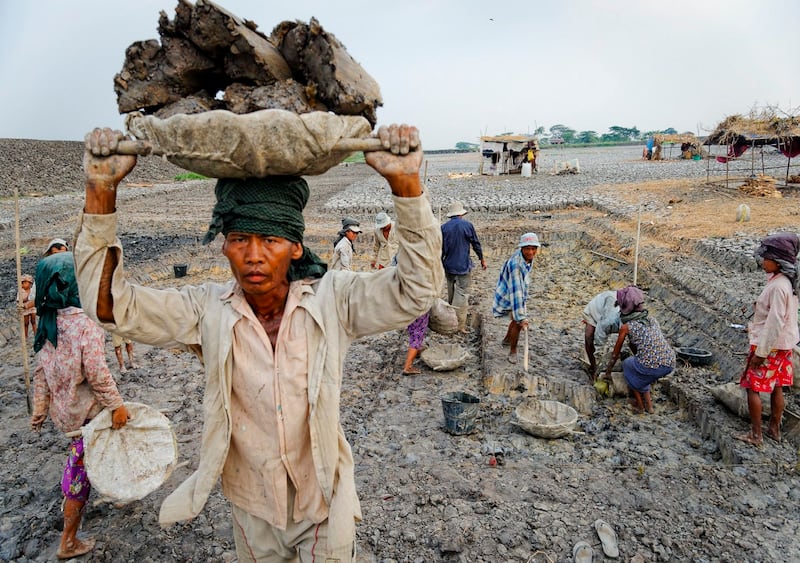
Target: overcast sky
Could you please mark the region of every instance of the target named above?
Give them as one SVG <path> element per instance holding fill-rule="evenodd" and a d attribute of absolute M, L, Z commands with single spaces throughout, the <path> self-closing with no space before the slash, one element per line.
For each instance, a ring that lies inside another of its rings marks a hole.
<path fill-rule="evenodd" d="M 772 105 L 791 111 L 800 106 L 800 66 L 796 61 L 800 6 L 796 0 L 670 0 L 646 2 L 639 0 L 547 0 L 515 3 L 480 0 L 407 0 L 390 3 L 382 0 L 226 0 L 217 3 L 241 17 L 254 21 L 267 36 L 280 21 L 317 19 L 380 84 L 385 105 L 378 110 L 379 123 L 407 122 L 418 126 L 427 149 L 451 148 L 459 141 L 476 142 L 481 135 L 533 132 L 538 126 L 566 125 L 577 131 L 607 132 L 610 126 L 636 127 L 642 132 L 668 128 L 705 134 L 729 114 L 748 113 L 755 106 Z M 158 38 L 157 23 L 160 9 L 172 17 L 178 0 L 0 0 L 0 137 L 79 141 L 93 126 L 123 127 L 113 88 L 113 77 L 122 67 L 126 48 L 134 41 Z"/>

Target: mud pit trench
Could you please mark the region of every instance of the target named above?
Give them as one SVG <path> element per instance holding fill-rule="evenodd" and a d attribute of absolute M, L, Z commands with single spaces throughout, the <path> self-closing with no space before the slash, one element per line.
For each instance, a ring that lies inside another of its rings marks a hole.
<path fill-rule="evenodd" d="M 630 207 L 609 198 L 582 155 L 585 175 L 569 181 L 539 175 L 523 186 L 518 179 L 469 179 L 464 186 L 450 181 L 446 172 L 471 169 L 460 159 L 431 158 L 429 190 L 437 210 L 457 196 L 477 206 L 470 215 L 486 248 L 489 270 L 475 272 L 471 301 L 472 334 L 453 338 L 430 334 L 429 344 L 457 341 L 473 355 L 464 367 L 451 372 L 433 372 L 420 363 L 424 375 L 407 377 L 400 374 L 407 341 L 405 331 L 394 331 L 356 341 L 346 359 L 341 420 L 355 455 L 357 484 L 365 519 L 356 528 L 361 561 L 570 561 L 573 544 L 582 539 L 593 545 L 596 561 L 605 560 L 591 523 L 602 517 L 616 529 L 623 562 L 639 555 L 646 561 L 792 561 L 800 558 L 796 542 L 800 494 L 794 445 L 768 443 L 760 450 L 732 441 L 728 452 L 723 441 L 748 426 L 713 401 L 704 386 L 737 378 L 744 335 L 729 330 L 739 309 L 751 303 L 764 281 L 743 257 L 759 234 L 750 231 L 721 238 L 682 240 L 659 222 L 644 224 L 638 274 L 662 327 L 675 345 L 695 345 L 713 350 L 717 364 L 707 369 L 681 367 L 669 380 L 654 387 L 654 415 L 631 415 L 625 399 L 594 399 L 579 420 L 579 432 L 561 440 L 539 440 L 511 425 L 513 407 L 534 391 L 575 403 L 589 383 L 578 361 L 583 340 L 580 314 L 587 300 L 601 290 L 630 283 L 637 219 Z M 181 461 L 189 461 L 159 490 L 143 500 L 118 509 L 93 497 L 83 528 L 100 540 L 89 561 L 234 561 L 228 505 L 217 488 L 199 518 L 161 531 L 156 522 L 159 502 L 196 468 L 202 410 L 203 372 L 190 354 L 135 345 L 140 368 L 118 377 L 123 396 L 164 409 L 175 425 Z M 3 361 L 0 411 L 4 441 L 0 520 L 1 560 L 51 561 L 60 523 L 58 482 L 66 441 L 49 424 L 39 437 L 28 432 L 14 322 L 6 322 L 8 343 L 0 348 Z M 120 219 L 129 276 L 143 284 L 164 287 L 230 276 L 217 242 L 202 248 L 194 242 L 204 232 L 212 202 L 210 183 L 124 188 Z M 536 256 L 531 297 L 532 351 L 529 377 L 509 367 L 499 343 L 507 321 L 491 318 L 491 294 L 502 261 L 512 252 L 520 233 L 530 230 L 551 244 Z M 342 214 L 353 214 L 367 226 L 378 210 L 387 206 L 384 186 L 375 191 L 375 174 L 361 166 L 351 166 L 312 180 L 307 232 L 309 244 L 322 255 L 328 254 Z M 482 398 L 475 433 L 458 437 L 445 433 L 440 396 L 462 389 Z M 44 205 L 24 230 L 44 240 L 73 231 L 74 217 L 49 223 Z M 358 241 L 357 267 L 368 268 L 368 243 Z M 3 239 L 3 264 L 13 273 L 12 243 Z M 172 264 L 190 263 L 189 276 L 175 281 Z M 490 468 L 488 453 L 501 447 L 504 464 Z M 58 199 L 58 208 L 80 209 L 79 197 Z M 512 383 L 502 392 L 488 392 L 494 380 Z M 499 197 L 483 205 L 477 193 Z M 527 207 L 522 213 L 509 201 L 511 197 Z M 639 163 L 622 162 L 619 174 Z M 109 343 L 108 365 L 116 366 Z"/>

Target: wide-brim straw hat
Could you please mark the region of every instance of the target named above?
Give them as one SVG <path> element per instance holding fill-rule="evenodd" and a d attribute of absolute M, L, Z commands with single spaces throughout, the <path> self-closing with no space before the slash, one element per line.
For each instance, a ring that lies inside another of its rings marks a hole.
<path fill-rule="evenodd" d="M 456 216 L 461 216 L 466 214 L 467 212 L 463 205 L 461 201 L 453 201 L 448 208 L 446 215 L 449 218 Z"/>

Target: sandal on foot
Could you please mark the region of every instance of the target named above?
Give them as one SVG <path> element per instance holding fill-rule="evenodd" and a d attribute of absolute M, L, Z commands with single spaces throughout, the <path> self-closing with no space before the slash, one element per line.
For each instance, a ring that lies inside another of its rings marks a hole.
<path fill-rule="evenodd" d="M 754 437 L 749 431 L 748 433 L 734 435 L 735 439 L 745 442 L 757 447 L 762 447 L 762 440 Z"/>
<path fill-rule="evenodd" d="M 416 368 L 410 368 L 410 369 L 402 371 L 402 374 L 407 376 L 410 375 L 417 375 L 422 374 L 420 370 Z"/>
<path fill-rule="evenodd" d="M 604 554 L 608 557 L 613 558 L 619 557 L 619 553 L 616 534 L 611 526 L 603 520 L 599 519 L 594 522 L 594 527 L 601 541 Z"/>
<path fill-rule="evenodd" d="M 512 364 L 517 364 L 517 356 L 514 352 L 514 354 L 509 354 L 508 358 L 508 362 Z"/>
<path fill-rule="evenodd" d="M 593 550 L 589 543 L 585 541 L 578 541 L 573 548 L 573 559 L 574 563 L 592 563 L 593 557 Z"/>
<path fill-rule="evenodd" d="M 770 430 L 766 430 L 764 433 L 767 437 L 774 441 L 778 443 L 782 443 L 782 437 L 778 434 L 773 434 Z"/>

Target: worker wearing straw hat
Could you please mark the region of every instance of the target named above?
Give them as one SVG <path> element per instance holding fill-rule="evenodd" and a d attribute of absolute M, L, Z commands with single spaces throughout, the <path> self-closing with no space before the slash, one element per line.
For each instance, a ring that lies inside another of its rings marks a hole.
<path fill-rule="evenodd" d="M 382 269 L 391 265 L 392 260 L 396 253 L 398 244 L 397 239 L 397 234 L 394 223 L 389 215 L 386 212 L 382 211 L 377 214 L 375 219 L 374 240 L 373 248 L 374 256 L 371 264 L 371 268 Z"/>
<path fill-rule="evenodd" d="M 485 270 L 487 266 L 479 239 L 472 223 L 462 218 L 468 213 L 460 201 L 453 201 L 450 205 L 446 214 L 449 220 L 441 226 L 442 236 L 442 260 L 447 281 L 448 303 L 456 308 L 458 323 L 458 331 L 467 332 L 468 296 L 468 291 L 470 280 L 470 273 L 473 267 L 470 257 L 470 246 L 480 261 L 481 267 Z"/>
<path fill-rule="evenodd" d="M 116 235 L 116 187 L 135 164 L 135 157 L 113 154 L 123 134 L 99 128 L 87 135 L 85 208 L 75 247 L 78 278 L 87 311 L 105 327 L 142 343 L 202 351 L 206 376 L 203 433 L 198 470 L 163 501 L 159 518 L 163 525 L 197 516 L 221 476 L 223 493 L 231 503 L 236 550 L 240 562 L 293 559 L 355 561 L 355 522 L 362 517 L 355 486 L 353 455 L 340 422 L 339 404 L 345 354 L 353 339 L 404 327 L 431 308 L 443 281 L 440 231 L 419 176 L 422 153 L 417 130 L 404 124 L 378 128 L 377 136 L 386 150 L 366 153 L 366 162 L 389 182 L 397 215 L 399 244 L 397 266 L 370 274 L 327 270 L 325 263 L 302 244 L 305 224 L 302 212 L 310 192 L 302 177 L 275 177 L 217 181 L 216 199 L 207 241 L 223 233 L 222 251 L 230 263 L 232 279 L 228 284 L 211 283 L 164 290 L 131 285 L 122 271 L 122 247 Z"/>

